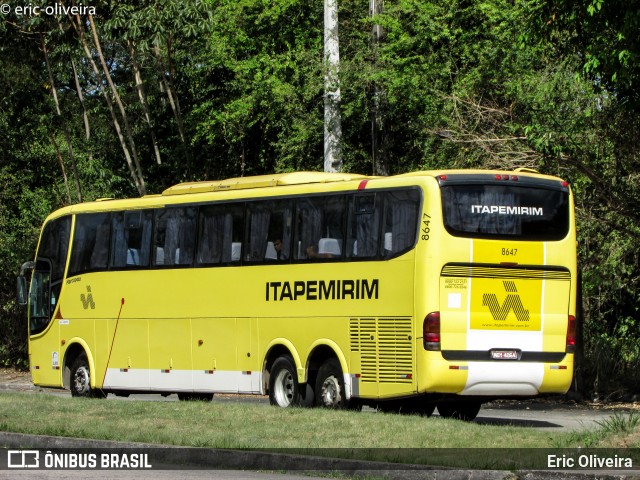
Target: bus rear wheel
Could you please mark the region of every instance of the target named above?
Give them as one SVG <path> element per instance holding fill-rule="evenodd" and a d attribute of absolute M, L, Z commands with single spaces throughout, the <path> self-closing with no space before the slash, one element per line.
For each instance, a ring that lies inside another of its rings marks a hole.
<path fill-rule="evenodd" d="M 273 364 L 270 372 L 269 381 L 269 397 L 271 405 L 282 407 L 299 406 L 301 400 L 299 384 L 297 380 L 297 372 L 292 358 L 288 356 L 281 356 L 276 359 Z"/>
<path fill-rule="evenodd" d="M 74 360 L 71 367 L 70 388 L 72 397 L 105 398 L 106 394 L 101 390 L 91 388 L 91 372 L 86 355 L 83 353 Z"/>
<path fill-rule="evenodd" d="M 457 419 L 467 421 L 471 421 L 475 419 L 481 407 L 481 403 L 477 401 L 465 401 L 461 402 L 442 402 L 437 404 L 438 412 L 441 417 Z"/>
<path fill-rule="evenodd" d="M 343 375 L 340 365 L 336 359 L 330 359 L 321 365 L 317 375 L 315 392 L 316 396 L 316 405 L 326 408 L 345 408 L 347 405 Z"/>

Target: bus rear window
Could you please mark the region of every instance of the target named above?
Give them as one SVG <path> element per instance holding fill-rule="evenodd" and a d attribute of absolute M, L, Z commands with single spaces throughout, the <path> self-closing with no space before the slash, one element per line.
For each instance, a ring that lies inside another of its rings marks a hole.
<path fill-rule="evenodd" d="M 505 185 L 458 184 L 443 186 L 442 191 L 443 210 L 445 227 L 450 234 L 463 237 L 532 240 L 560 240 L 567 235 L 569 228 L 569 210 L 568 191 L 557 189 L 540 188 Z"/>

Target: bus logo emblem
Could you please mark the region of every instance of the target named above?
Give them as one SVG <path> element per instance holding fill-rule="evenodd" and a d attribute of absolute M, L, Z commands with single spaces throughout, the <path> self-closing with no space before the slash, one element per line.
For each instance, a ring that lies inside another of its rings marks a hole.
<path fill-rule="evenodd" d="M 87 310 L 88 308 L 95 309 L 95 304 L 91 291 L 91 287 L 87 285 L 87 295 L 83 294 L 79 295 L 84 309 Z"/>
<path fill-rule="evenodd" d="M 503 281 L 503 283 L 505 290 L 508 294 L 503 304 L 501 306 L 495 294 L 483 294 L 483 305 L 488 307 L 495 321 L 505 321 L 510 312 L 513 310 L 518 321 L 529 321 L 529 310 L 524 308 L 521 298 L 517 293 L 515 282 L 511 281 Z"/>

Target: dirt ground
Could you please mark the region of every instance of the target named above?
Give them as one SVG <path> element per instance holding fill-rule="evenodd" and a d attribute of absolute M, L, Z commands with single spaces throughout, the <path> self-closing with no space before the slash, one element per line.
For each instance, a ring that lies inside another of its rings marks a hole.
<path fill-rule="evenodd" d="M 31 382 L 30 372 L 7 368 L 0 368 L 0 382 L 4 383 L 23 382 Z"/>
<path fill-rule="evenodd" d="M 27 389 L 31 388 L 33 384 L 32 383 L 30 372 L 7 368 L 0 368 L 0 389 L 21 389 L 20 387 Z"/>

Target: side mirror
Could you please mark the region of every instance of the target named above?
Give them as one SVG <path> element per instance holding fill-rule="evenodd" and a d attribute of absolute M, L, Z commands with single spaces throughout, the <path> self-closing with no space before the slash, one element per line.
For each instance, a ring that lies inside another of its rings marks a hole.
<path fill-rule="evenodd" d="M 33 270 L 35 266 L 35 262 L 30 261 L 24 263 L 21 267 L 20 274 L 17 278 L 17 299 L 19 305 L 27 305 L 28 301 L 28 284 L 26 279 L 25 274 L 27 270 Z"/>
<path fill-rule="evenodd" d="M 23 276 L 19 276 L 17 279 L 17 299 L 19 305 L 27 305 L 28 295 L 28 287 L 26 278 Z"/>

